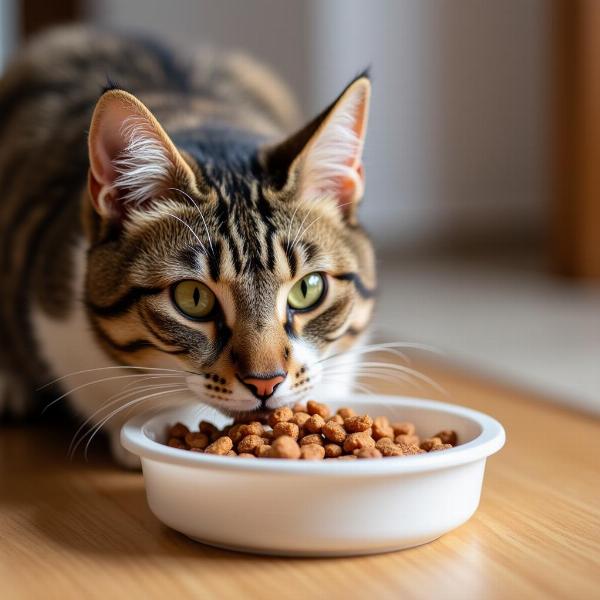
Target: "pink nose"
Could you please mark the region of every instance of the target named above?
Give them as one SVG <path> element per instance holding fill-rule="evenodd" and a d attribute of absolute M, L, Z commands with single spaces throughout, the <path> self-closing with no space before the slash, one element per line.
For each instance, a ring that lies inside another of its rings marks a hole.
<path fill-rule="evenodd" d="M 271 396 L 279 385 L 285 380 L 285 376 L 281 375 L 276 375 L 278 376 L 268 378 L 252 377 L 248 377 L 242 380 L 244 384 L 248 387 L 253 394 L 261 399 L 265 399 Z"/>

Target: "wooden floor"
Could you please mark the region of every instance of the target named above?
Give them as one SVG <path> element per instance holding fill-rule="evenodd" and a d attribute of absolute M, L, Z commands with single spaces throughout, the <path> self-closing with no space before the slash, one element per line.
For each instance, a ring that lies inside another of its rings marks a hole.
<path fill-rule="evenodd" d="M 259 557 L 218 550 L 197 544 L 161 525 L 147 509 L 141 474 L 121 471 L 111 464 L 102 448 L 98 447 L 88 463 L 80 459 L 70 463 L 64 456 L 71 432 L 7 428 L 0 431 L 0 598 L 202 598 L 315 598 L 444 598 L 517 598 L 600 598 L 600 422 L 548 405 L 528 394 L 442 368 L 429 368 L 428 372 L 450 392 L 453 401 L 488 412 L 503 423 L 507 431 L 506 448 L 489 460 L 480 508 L 473 518 L 459 529 L 424 547 L 378 556 L 337 559 L 290 559 Z"/>

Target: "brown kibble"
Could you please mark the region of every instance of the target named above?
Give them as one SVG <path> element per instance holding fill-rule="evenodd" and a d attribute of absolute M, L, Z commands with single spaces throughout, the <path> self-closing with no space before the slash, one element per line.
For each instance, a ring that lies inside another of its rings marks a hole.
<path fill-rule="evenodd" d="M 398 446 L 394 444 L 385 444 L 378 447 L 379 450 L 384 457 L 388 457 L 401 456 L 403 455 L 402 449 Z"/>
<path fill-rule="evenodd" d="M 378 449 L 373 447 L 374 448 L 362 448 L 354 451 L 354 453 L 359 459 L 376 458 L 382 458 L 382 453 Z"/>
<path fill-rule="evenodd" d="M 269 411 L 242 415 L 232 424 L 219 429 L 207 420 L 199 422 L 199 431 L 190 431 L 181 421 L 167 428 L 167 445 L 174 448 L 199 453 L 246 458 L 275 458 L 313 460 L 349 460 L 408 456 L 449 449 L 459 442 L 456 431 L 448 429 L 440 431 L 437 435 L 422 440 L 415 432 L 415 425 L 410 422 L 391 422 L 386 416 L 357 415 L 353 409 L 348 407 L 339 408 L 335 414 L 331 414 L 328 406 L 312 400 L 307 403 L 297 403 L 293 409 L 282 407 Z"/>
<path fill-rule="evenodd" d="M 403 455 L 412 455 L 424 453 L 425 451 L 421 449 L 418 445 L 414 444 L 410 444 L 402 441 L 398 441 L 397 445 L 401 450 Z"/>
<path fill-rule="evenodd" d="M 233 443 L 231 439 L 227 436 L 223 436 L 218 438 L 211 444 L 205 449 L 205 453 L 211 454 L 222 455 L 226 455 L 233 447 Z"/>
<path fill-rule="evenodd" d="M 280 422 L 275 425 L 273 429 L 273 438 L 275 439 L 283 435 L 286 435 L 296 440 L 298 439 L 300 431 L 298 425 L 290 421 L 291 422 Z"/>
<path fill-rule="evenodd" d="M 262 424 L 258 421 L 254 421 L 247 424 L 242 424 L 239 430 L 242 437 L 252 435 L 256 435 L 261 436 L 264 432 L 264 428 Z"/>
<path fill-rule="evenodd" d="M 413 423 L 409 422 L 394 422 L 390 424 L 393 429 L 395 436 L 403 434 L 412 435 L 415 433 L 415 427 Z"/>
<path fill-rule="evenodd" d="M 356 412 L 351 408 L 343 407 L 337 410 L 337 414 L 343 419 L 349 418 L 355 416 Z"/>
<path fill-rule="evenodd" d="M 197 426 L 201 433 L 205 433 L 213 441 L 217 438 L 213 437 L 221 433 L 213 424 L 206 421 L 200 421 L 200 425 Z"/>
<path fill-rule="evenodd" d="M 330 420 L 323 425 L 322 429 L 322 433 L 326 438 L 332 442 L 343 443 L 347 435 L 345 430 L 342 425 L 336 422 L 337 421 Z"/>
<path fill-rule="evenodd" d="M 389 425 L 383 425 L 374 421 L 372 428 L 372 436 L 376 441 L 383 438 L 387 438 L 394 439 L 394 433 L 393 428 Z"/>
<path fill-rule="evenodd" d="M 322 460 L 325 456 L 325 450 L 323 446 L 316 444 L 307 444 L 300 447 L 301 455 L 301 459 L 308 460 Z"/>
<path fill-rule="evenodd" d="M 340 425 L 343 425 L 344 420 L 339 414 L 335 414 L 330 416 L 326 419 L 326 422 L 334 422 Z"/>
<path fill-rule="evenodd" d="M 395 437 L 395 443 L 403 443 L 411 445 L 415 445 L 419 446 L 420 442 L 420 438 L 416 435 L 405 434 L 401 434 Z"/>
<path fill-rule="evenodd" d="M 237 448 L 239 452 L 250 453 L 254 453 L 257 447 L 264 445 L 265 442 L 261 436 L 252 434 L 245 437 L 239 442 Z"/>
<path fill-rule="evenodd" d="M 293 416 L 292 408 L 287 407 L 281 407 L 276 409 L 271 412 L 268 418 L 268 422 L 271 427 L 273 427 L 279 422 L 286 422 L 291 420 Z"/>
<path fill-rule="evenodd" d="M 437 446 L 442 445 L 442 440 L 438 437 L 432 437 L 423 440 L 420 445 L 420 448 L 426 451 L 430 451 L 433 447 Z"/>
<path fill-rule="evenodd" d="M 273 442 L 269 456 L 274 458 L 289 459 L 296 459 L 300 458 L 300 448 L 295 440 L 288 436 L 281 436 L 273 441 Z"/>
<path fill-rule="evenodd" d="M 308 413 L 300 411 L 300 412 L 295 413 L 291 420 L 291 422 L 295 423 L 299 427 L 301 428 L 311 416 Z"/>
<path fill-rule="evenodd" d="M 372 447 L 375 447 L 375 440 L 364 432 L 355 432 L 357 433 L 352 433 L 347 436 L 345 442 L 344 440 L 343 449 L 347 452 L 351 452 L 356 449 Z"/>
<path fill-rule="evenodd" d="M 189 428 L 181 422 L 178 422 L 170 428 L 168 432 L 169 438 L 179 438 L 183 439 L 189 432 Z"/>
<path fill-rule="evenodd" d="M 310 433 L 319 433 L 322 429 L 325 424 L 325 422 L 322 416 L 318 414 L 313 414 L 304 424 L 302 428 Z"/>
<path fill-rule="evenodd" d="M 329 410 L 327 406 L 312 400 L 307 402 L 307 412 L 311 415 L 318 415 L 325 419 L 329 414 Z"/>
<path fill-rule="evenodd" d="M 206 434 L 198 432 L 189 432 L 185 437 L 185 441 L 187 445 L 191 448 L 198 448 L 203 450 L 208 446 L 210 442 L 209 438 Z"/>
<path fill-rule="evenodd" d="M 349 433 L 353 433 L 364 432 L 371 428 L 373 421 L 371 417 L 367 415 L 361 416 L 354 416 L 344 419 L 344 426 L 345 430 Z"/>
<path fill-rule="evenodd" d="M 299 440 L 300 445 L 315 444 L 324 445 L 324 443 L 322 437 L 318 434 L 311 434 L 303 437 Z"/>
<path fill-rule="evenodd" d="M 380 450 L 385 446 L 394 446 L 394 441 L 390 438 L 380 438 L 376 443 L 376 448 L 380 449 Z"/>
<path fill-rule="evenodd" d="M 187 447 L 185 443 L 179 438 L 175 437 L 172 437 L 168 439 L 167 445 L 174 448 L 183 449 L 187 449 Z"/>
<path fill-rule="evenodd" d="M 445 450 L 453 448 L 454 447 L 450 444 L 442 444 L 434 446 L 433 446 L 430 451 L 430 452 L 434 452 L 438 451 Z"/>
<path fill-rule="evenodd" d="M 262 445 L 256 448 L 256 457 L 261 458 L 265 458 L 270 456 L 271 450 L 271 445 L 267 444 Z"/>
<path fill-rule="evenodd" d="M 327 444 L 324 446 L 325 456 L 327 458 L 336 458 L 342 455 L 343 451 L 342 447 L 337 444 Z"/>
<path fill-rule="evenodd" d="M 441 440 L 442 444 L 449 444 L 455 446 L 458 441 L 458 437 L 456 431 L 452 430 L 443 430 L 438 433 L 434 435 Z"/>

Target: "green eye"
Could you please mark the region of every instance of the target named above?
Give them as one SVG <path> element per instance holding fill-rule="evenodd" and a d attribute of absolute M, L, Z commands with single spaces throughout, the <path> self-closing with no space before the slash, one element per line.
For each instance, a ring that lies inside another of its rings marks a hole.
<path fill-rule="evenodd" d="M 216 302 L 215 294 L 206 286 L 199 282 L 191 280 L 186 280 L 177 284 L 173 290 L 173 300 L 179 310 L 187 316 L 191 318 L 204 318 L 211 314 Z"/>
<path fill-rule="evenodd" d="M 305 276 L 294 284 L 288 296 L 288 304 L 292 309 L 299 310 L 307 309 L 317 304 L 324 294 L 325 284 L 323 275 L 315 272 Z"/>

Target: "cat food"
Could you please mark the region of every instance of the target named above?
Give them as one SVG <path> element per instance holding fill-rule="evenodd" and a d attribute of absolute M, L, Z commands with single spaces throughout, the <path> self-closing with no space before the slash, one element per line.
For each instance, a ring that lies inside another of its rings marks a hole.
<path fill-rule="evenodd" d="M 374 459 L 422 454 L 450 449 L 459 443 L 457 433 L 452 430 L 443 430 L 428 438 L 420 438 L 412 422 L 391 422 L 384 416 L 357 415 L 351 408 L 340 408 L 334 415 L 326 405 L 311 400 L 307 404 L 296 404 L 293 408 L 283 407 L 273 410 L 264 418 L 264 422 L 240 422 L 227 426 L 221 430 L 209 422 L 201 421 L 197 431 L 190 431 L 183 423 L 176 423 L 168 429 L 167 445 L 176 448 L 196 452 L 244 458 L 268 458 L 314 460 L 333 460 Z"/>

